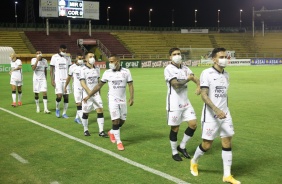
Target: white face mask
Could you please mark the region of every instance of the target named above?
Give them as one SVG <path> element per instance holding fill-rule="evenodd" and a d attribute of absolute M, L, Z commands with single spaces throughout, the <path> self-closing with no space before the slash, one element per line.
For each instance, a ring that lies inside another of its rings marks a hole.
<path fill-rule="evenodd" d="M 93 65 L 95 62 L 95 58 L 89 58 L 89 64 Z"/>
<path fill-rule="evenodd" d="M 228 62 L 228 60 L 224 58 L 225 59 L 219 59 L 218 61 L 218 65 L 224 68 L 227 66 Z"/>
<path fill-rule="evenodd" d="M 109 63 L 109 68 L 114 70 L 115 68 L 116 70 L 116 65 L 113 63 Z"/>
<path fill-rule="evenodd" d="M 77 62 L 80 66 L 81 65 L 83 64 L 83 60 L 77 60 Z"/>
<path fill-rule="evenodd" d="M 42 57 L 42 54 L 37 54 L 37 57 Z"/>
<path fill-rule="evenodd" d="M 9 60 L 12 61 L 12 58 L 10 57 L 9 56 Z"/>
<path fill-rule="evenodd" d="M 61 52 L 60 53 L 62 56 L 66 56 L 66 53 L 65 52 Z"/>
<path fill-rule="evenodd" d="M 172 61 L 177 64 L 181 64 L 182 63 L 182 59 L 181 55 L 176 55 L 172 56 Z"/>

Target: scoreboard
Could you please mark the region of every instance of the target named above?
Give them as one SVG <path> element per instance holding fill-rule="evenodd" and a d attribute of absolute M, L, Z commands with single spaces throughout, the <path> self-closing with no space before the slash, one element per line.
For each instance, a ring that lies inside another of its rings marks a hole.
<path fill-rule="evenodd" d="M 83 1 L 81 0 L 59 0 L 58 5 L 59 5 L 58 7 L 59 17 L 64 17 L 79 18 L 83 18 Z"/>
<path fill-rule="evenodd" d="M 39 13 L 40 17 L 58 17 L 75 18 L 90 19 L 99 20 L 99 2 L 92 1 L 76 0 L 39 0 Z"/>

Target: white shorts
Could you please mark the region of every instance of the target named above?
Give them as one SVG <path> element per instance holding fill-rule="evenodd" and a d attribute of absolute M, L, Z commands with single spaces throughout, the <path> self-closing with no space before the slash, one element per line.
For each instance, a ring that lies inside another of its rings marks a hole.
<path fill-rule="evenodd" d="M 56 85 L 55 90 L 55 94 L 70 94 L 71 92 L 70 85 L 67 86 L 67 93 L 64 92 L 64 90 L 65 82 L 55 82 Z"/>
<path fill-rule="evenodd" d="M 23 85 L 23 81 L 16 80 L 12 78 L 10 80 L 10 84 L 13 85 L 18 86 L 22 86 Z"/>
<path fill-rule="evenodd" d="M 190 105 L 189 107 L 184 109 L 185 110 L 181 110 L 171 111 L 167 112 L 167 117 L 168 125 L 171 126 L 178 126 L 183 122 L 187 122 L 191 120 L 195 120 L 196 119 L 196 115 L 193 107 Z"/>
<path fill-rule="evenodd" d="M 120 104 L 115 103 L 111 102 L 109 104 L 109 110 L 111 118 L 111 120 L 121 119 L 122 120 L 126 120 L 127 114 L 127 105 L 126 103 Z"/>
<path fill-rule="evenodd" d="M 95 95 L 88 99 L 86 103 L 85 104 L 83 100 L 82 103 L 82 112 L 84 113 L 88 113 L 98 108 L 103 108 L 103 105 L 101 97 L 98 93 L 97 95 Z"/>
<path fill-rule="evenodd" d="M 35 93 L 46 92 L 47 90 L 47 84 L 46 80 L 37 80 L 33 81 L 33 92 Z"/>
<path fill-rule="evenodd" d="M 221 138 L 226 137 L 231 137 L 234 135 L 234 131 L 232 119 L 230 115 L 226 115 L 228 116 L 224 119 L 216 119 L 215 121 L 207 122 L 202 122 L 202 139 L 210 140 L 214 140 L 218 134 Z"/>
<path fill-rule="evenodd" d="M 82 98 L 82 88 L 73 88 L 74 92 L 73 90 L 75 102 L 77 103 L 81 103 L 83 99 Z"/>

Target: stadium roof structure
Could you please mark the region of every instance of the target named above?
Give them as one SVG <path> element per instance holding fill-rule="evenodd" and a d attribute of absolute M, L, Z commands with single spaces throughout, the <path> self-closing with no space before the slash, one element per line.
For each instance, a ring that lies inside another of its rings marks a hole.
<path fill-rule="evenodd" d="M 263 6 L 261 10 L 255 10 L 253 7 L 253 27 L 253 37 L 254 35 L 254 23 L 255 21 L 259 21 L 262 23 L 262 27 L 263 37 L 264 35 L 264 23 L 267 22 L 273 22 L 277 23 L 277 22 L 282 24 L 282 9 L 270 10 L 265 9 Z"/>

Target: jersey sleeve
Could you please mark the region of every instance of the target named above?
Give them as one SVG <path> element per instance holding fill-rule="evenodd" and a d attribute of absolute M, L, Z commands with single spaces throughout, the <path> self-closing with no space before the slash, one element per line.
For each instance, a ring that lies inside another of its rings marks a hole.
<path fill-rule="evenodd" d="M 31 65 L 33 66 L 35 64 L 36 60 L 37 59 L 33 58 L 31 60 Z"/>
<path fill-rule="evenodd" d="M 80 73 L 80 80 L 85 80 L 85 72 L 84 74 L 85 69 L 83 68 L 81 68 Z"/>
<path fill-rule="evenodd" d="M 133 82 L 132 76 L 130 70 L 128 70 L 127 83 Z"/>
<path fill-rule="evenodd" d="M 71 66 L 69 69 L 68 74 L 70 76 L 72 76 L 74 71 L 74 67 Z"/>
<path fill-rule="evenodd" d="M 173 72 L 173 69 L 168 66 L 169 67 L 166 67 L 164 71 L 165 81 L 168 82 L 172 80 L 173 78 L 177 78 L 176 74 L 178 73 Z"/>
<path fill-rule="evenodd" d="M 204 70 L 201 74 L 200 79 L 200 87 L 209 87 L 210 85 L 209 78 L 208 74 L 210 74 L 206 71 L 208 70 Z"/>
<path fill-rule="evenodd" d="M 18 66 L 21 66 L 22 65 L 22 61 L 19 59 L 17 59 L 16 62 Z"/>
<path fill-rule="evenodd" d="M 46 59 L 44 59 L 45 67 L 46 68 L 48 68 L 48 63 Z"/>
<path fill-rule="evenodd" d="M 51 66 L 55 66 L 55 58 L 54 54 L 51 58 L 50 65 Z"/>
<path fill-rule="evenodd" d="M 101 82 L 105 83 L 108 82 L 108 78 L 107 80 L 108 77 L 108 73 L 109 72 L 105 71 L 102 76 Z"/>

